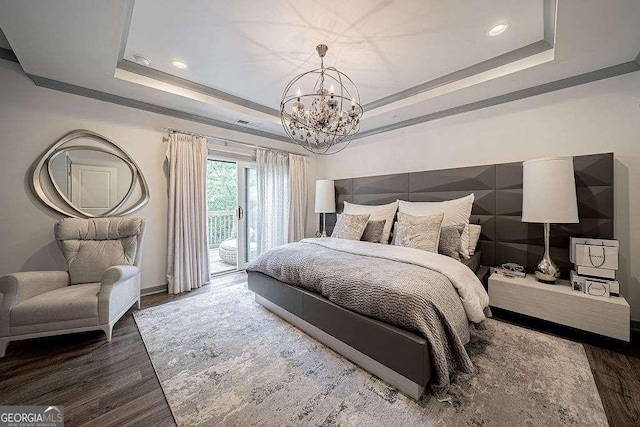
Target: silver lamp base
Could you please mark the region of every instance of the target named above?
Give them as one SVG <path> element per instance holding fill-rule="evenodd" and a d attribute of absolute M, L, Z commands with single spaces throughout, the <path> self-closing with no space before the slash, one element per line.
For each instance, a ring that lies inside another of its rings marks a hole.
<path fill-rule="evenodd" d="M 556 264 L 550 258 L 546 252 L 545 255 L 537 266 L 535 270 L 535 275 L 538 281 L 549 284 L 555 284 L 560 275 L 560 272 Z"/>
<path fill-rule="evenodd" d="M 556 264 L 554 263 L 549 254 L 549 244 L 550 224 L 545 222 L 544 228 L 545 252 L 543 258 L 536 267 L 535 271 L 535 275 L 538 281 L 549 284 L 555 284 L 560 276 L 560 271 Z"/>

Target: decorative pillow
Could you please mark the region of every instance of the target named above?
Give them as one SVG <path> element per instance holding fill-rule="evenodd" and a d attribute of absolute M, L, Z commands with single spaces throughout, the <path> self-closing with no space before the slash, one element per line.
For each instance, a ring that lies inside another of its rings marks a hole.
<path fill-rule="evenodd" d="M 382 236 L 379 243 L 388 244 L 391 229 L 398 206 L 398 201 L 383 205 L 362 205 L 350 203 L 345 201 L 344 206 L 343 213 L 350 214 L 370 214 L 370 220 L 385 220 L 385 224 Z"/>
<path fill-rule="evenodd" d="M 439 242 L 441 226 L 444 216 L 442 213 L 429 216 L 415 216 L 398 212 L 398 219 L 395 236 L 395 245 L 402 246 L 437 253 Z"/>
<path fill-rule="evenodd" d="M 399 200 L 398 212 L 421 216 L 433 215 L 439 213 L 443 213 L 444 217 L 442 225 L 447 226 L 461 224 L 468 224 L 475 196 L 473 193 L 465 197 L 457 199 L 439 202 L 410 202 Z M 469 234 L 468 230 L 464 230 L 461 239 L 460 254 L 466 258 L 469 258 Z"/>
<path fill-rule="evenodd" d="M 382 237 L 386 220 L 382 220 L 376 221 L 368 220 L 367 224 L 363 234 L 361 238 L 362 241 L 366 241 L 374 243 L 379 243 Z"/>
<path fill-rule="evenodd" d="M 369 214 L 359 215 L 353 215 L 342 213 L 338 219 L 333 231 L 331 237 L 353 240 L 360 240 L 368 223 Z"/>
<path fill-rule="evenodd" d="M 460 225 L 446 226 L 441 228 L 439 244 L 438 249 L 438 253 L 448 256 L 457 260 L 460 260 L 459 250 L 461 242 L 461 236 L 465 227 L 465 224 L 458 224 Z"/>
<path fill-rule="evenodd" d="M 468 224 L 469 234 L 469 254 L 474 256 L 481 232 L 481 226 L 476 224 Z"/>

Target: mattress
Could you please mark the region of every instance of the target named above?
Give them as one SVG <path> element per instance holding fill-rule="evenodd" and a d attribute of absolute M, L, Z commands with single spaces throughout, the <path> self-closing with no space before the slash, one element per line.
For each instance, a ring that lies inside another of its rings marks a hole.
<path fill-rule="evenodd" d="M 462 258 L 461 256 L 461 262 L 473 271 L 474 273 L 477 272 L 480 267 L 481 255 L 482 254 L 478 251 L 468 259 Z"/>

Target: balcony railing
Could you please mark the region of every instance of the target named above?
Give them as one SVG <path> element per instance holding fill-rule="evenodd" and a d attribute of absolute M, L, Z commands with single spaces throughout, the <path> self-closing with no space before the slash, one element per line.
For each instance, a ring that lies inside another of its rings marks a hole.
<path fill-rule="evenodd" d="M 218 247 L 220 243 L 233 235 L 235 220 L 234 216 L 235 212 L 232 210 L 227 210 L 225 211 L 208 211 L 208 225 L 207 229 L 208 239 L 208 244 L 209 248 L 214 248 Z"/>

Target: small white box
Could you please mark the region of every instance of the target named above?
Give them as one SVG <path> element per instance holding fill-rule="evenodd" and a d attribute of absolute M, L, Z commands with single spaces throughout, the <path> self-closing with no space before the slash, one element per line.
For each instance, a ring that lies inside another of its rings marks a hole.
<path fill-rule="evenodd" d="M 610 297 L 610 290 L 609 283 L 607 282 L 592 280 L 586 280 L 585 285 L 586 285 L 585 289 L 585 293 L 589 295 L 603 297 Z"/>
<path fill-rule="evenodd" d="M 615 279 L 616 270 L 611 270 L 599 268 L 588 267 L 577 265 L 576 270 L 579 275 L 597 277 L 605 279 L 609 279 L 611 280 Z"/>
<path fill-rule="evenodd" d="M 612 270 L 618 270 L 618 248 L 610 246 L 603 246 L 580 244 L 575 245 L 575 265 Z"/>
<path fill-rule="evenodd" d="M 576 247 L 579 244 L 586 245 L 605 246 L 619 248 L 619 244 L 618 240 L 598 239 L 590 238 L 570 237 L 570 260 L 572 263 L 576 263 L 575 257 Z"/>

